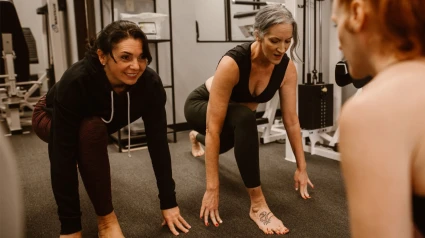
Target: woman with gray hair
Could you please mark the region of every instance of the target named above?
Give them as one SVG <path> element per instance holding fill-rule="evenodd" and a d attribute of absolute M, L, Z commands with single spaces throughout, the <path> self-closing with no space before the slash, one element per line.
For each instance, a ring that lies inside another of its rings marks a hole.
<path fill-rule="evenodd" d="M 207 226 L 210 218 L 215 227 L 222 223 L 218 210 L 219 198 L 219 182 L 218 161 L 219 155 L 233 148 L 240 173 L 251 199 L 250 217 L 265 234 L 285 234 L 289 231 L 278 218 L 273 215 L 267 204 L 261 188 L 259 165 L 259 151 L 258 136 L 255 113 L 258 105 L 268 101 L 279 91 L 281 109 L 285 128 L 297 161 L 297 168 L 294 175 L 295 187 L 304 199 L 310 198 L 307 189 L 307 184 L 313 186 L 308 177 L 301 139 L 300 127 L 296 109 L 297 72 L 293 61 L 285 54 L 293 41 L 290 51 L 291 58 L 295 57 L 295 49 L 298 43 L 297 25 L 290 11 L 281 5 L 269 5 L 259 11 L 255 17 L 254 32 L 255 41 L 239 45 L 227 52 L 220 61 L 214 75 L 190 94 L 185 104 L 185 114 L 187 121 L 194 129 L 189 135 L 192 145 L 192 153 L 196 158 L 205 154 L 200 144 L 205 145 L 206 189 L 203 199 L 200 214 Z"/>

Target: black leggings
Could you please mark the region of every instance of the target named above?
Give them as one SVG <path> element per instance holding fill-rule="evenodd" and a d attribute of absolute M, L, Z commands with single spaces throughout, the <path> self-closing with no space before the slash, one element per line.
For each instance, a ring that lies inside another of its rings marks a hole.
<path fill-rule="evenodd" d="M 113 211 L 111 188 L 111 184 L 110 167 L 107 148 L 108 144 L 108 129 L 106 124 L 102 121 L 100 117 L 90 117 L 83 120 L 80 127 L 79 134 L 79 147 L 78 168 L 85 187 L 91 201 L 98 216 L 105 216 Z M 57 200 L 59 214 L 61 223 L 61 234 L 69 234 L 81 230 L 81 223 L 79 209 L 79 202 L 75 208 L 69 208 L 67 204 L 62 200 Z M 32 120 L 33 129 L 40 139 L 48 143 L 51 127 L 51 115 L 43 109 L 47 103 L 44 95 L 36 105 L 34 109 Z M 67 194 L 71 189 L 67 186 L 53 181 L 54 177 L 52 177 L 52 186 L 55 194 Z M 71 214 L 78 217 L 66 218 Z M 77 170 L 77 164 L 73 165 Z"/>
<path fill-rule="evenodd" d="M 229 103 L 225 119 L 220 137 L 220 154 L 226 152 L 234 147 L 235 156 L 240 173 L 244 183 L 247 188 L 252 188 L 260 186 L 259 157 L 259 149 L 258 134 L 255 113 L 247 107 L 243 105 L 235 103 Z M 188 97 L 185 104 L 184 111 L 186 119 L 190 126 L 199 133 L 196 138 L 200 142 L 205 146 L 206 117 L 207 107 L 209 99 L 209 93 L 205 85 L 205 83 L 193 91 Z"/>

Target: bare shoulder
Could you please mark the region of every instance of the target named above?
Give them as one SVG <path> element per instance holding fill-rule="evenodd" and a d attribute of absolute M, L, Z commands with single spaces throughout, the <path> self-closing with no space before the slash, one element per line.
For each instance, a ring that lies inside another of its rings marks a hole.
<path fill-rule="evenodd" d="M 362 153 L 371 153 L 376 154 L 374 160 L 387 164 L 391 157 L 399 167 L 404 160 L 412 169 L 413 182 L 417 184 L 415 191 L 425 196 L 425 159 L 425 95 L 424 91 L 425 85 L 425 62 L 405 62 L 377 75 L 369 84 L 364 87 L 362 92 L 352 98 L 344 104 L 341 114 L 340 120 L 341 142 L 352 143 L 363 146 Z M 355 160 L 360 160 L 368 158 L 359 156 Z M 349 144 L 348 149 L 353 150 L 353 145 Z M 391 154 L 384 156 L 390 150 Z M 348 148 L 342 144 L 341 147 Z"/>
<path fill-rule="evenodd" d="M 286 83 L 295 82 L 293 81 L 297 82 L 297 74 L 296 67 L 293 61 L 291 60 L 289 60 L 287 68 L 285 74 L 284 79 L 281 86 Z"/>
<path fill-rule="evenodd" d="M 388 117 L 385 121 L 396 122 L 410 122 L 413 118 L 411 116 L 420 117 L 425 120 L 425 110 L 420 110 L 423 114 L 419 112 L 419 108 L 425 108 L 425 93 L 423 93 L 425 86 L 425 60 L 423 61 L 411 61 L 400 63 L 380 73 L 367 85 L 363 88 L 362 92 L 351 99 L 347 104 L 347 110 L 354 106 L 357 112 L 361 112 L 371 116 Z"/>
<path fill-rule="evenodd" d="M 239 68 L 237 64 L 234 59 L 228 56 L 224 56 L 220 61 L 219 65 L 217 67 L 216 72 L 215 72 L 213 81 L 216 82 L 213 84 L 223 84 L 228 86 L 232 86 L 236 85 L 239 79 Z"/>
<path fill-rule="evenodd" d="M 339 121 L 341 133 L 341 143 L 345 136 L 368 141 L 369 145 L 376 148 L 380 142 L 386 142 L 388 147 L 404 149 L 400 153 L 410 154 L 414 150 L 413 145 L 419 139 L 418 131 L 425 131 L 424 123 L 418 128 L 419 119 L 425 122 L 425 110 L 418 111 L 418 106 L 425 109 L 425 94 L 421 92 L 425 86 L 423 82 L 418 83 L 418 75 L 412 74 L 408 70 L 407 65 L 398 65 L 379 74 L 358 93 L 347 101 L 343 106 Z M 419 84 L 422 89 L 418 90 Z"/>
<path fill-rule="evenodd" d="M 235 72 L 240 70 L 235 60 L 229 56 L 223 56 L 218 65 L 216 71 L 225 71 L 229 73 Z"/>

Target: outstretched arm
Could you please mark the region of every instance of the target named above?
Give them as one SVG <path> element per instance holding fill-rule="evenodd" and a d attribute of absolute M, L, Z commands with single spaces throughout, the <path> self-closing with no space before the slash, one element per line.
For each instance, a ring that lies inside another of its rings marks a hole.
<path fill-rule="evenodd" d="M 293 151 L 295 155 L 297 164 L 297 170 L 294 177 L 295 181 L 295 186 L 296 190 L 300 190 L 301 196 L 305 199 L 310 197 L 307 190 L 307 184 L 310 184 L 311 187 L 314 187 L 308 177 L 306 170 L 306 163 L 303 149 L 302 144 L 301 131 L 298 116 L 296 110 L 296 106 L 297 98 L 296 100 L 297 82 L 297 74 L 296 70 L 295 65 L 292 60 L 290 60 L 286 71 L 284 80 L 279 92 L 281 109 L 282 113 L 283 121 L 287 135 Z"/>
<path fill-rule="evenodd" d="M 413 237 L 411 203 L 412 198 L 409 153 L 409 146 L 405 146 L 407 138 L 403 135 L 405 130 L 397 129 L 400 119 L 394 115 L 385 115 L 393 109 L 376 111 L 383 107 L 376 105 L 365 105 L 352 100 L 345 104 L 340 118 L 340 142 L 341 162 L 344 179 L 346 185 L 352 236 L 354 238 L 383 237 L 387 238 L 396 237 Z"/>
<path fill-rule="evenodd" d="M 157 182 L 157 185 L 159 190 L 160 206 L 164 220 L 162 225 L 168 225 L 171 232 L 175 235 L 179 234 L 176 228 L 177 228 L 183 232 L 187 233 L 190 226 L 180 214 L 180 211 L 177 205 L 175 193 L 175 184 L 172 175 L 171 157 L 168 144 L 167 133 L 166 110 L 165 112 L 166 93 L 159 78 L 157 84 L 153 89 L 153 95 L 156 95 L 152 99 L 150 110 L 143 116 L 147 139 L 148 148 Z"/>
<path fill-rule="evenodd" d="M 220 146 L 220 136 L 226 114 L 231 93 L 233 88 L 238 81 L 239 75 L 239 70 L 235 61 L 231 58 L 227 56 L 224 56 L 218 66 L 210 90 L 210 96 L 207 110 L 206 133 L 206 150 L 205 155 L 206 177 L 206 192 L 204 196 L 200 213 L 200 217 L 204 219 L 205 225 L 208 225 L 208 217 L 210 217 L 214 225 L 218 225 L 217 221 L 221 222 L 218 212 L 219 190 L 218 161 Z"/>

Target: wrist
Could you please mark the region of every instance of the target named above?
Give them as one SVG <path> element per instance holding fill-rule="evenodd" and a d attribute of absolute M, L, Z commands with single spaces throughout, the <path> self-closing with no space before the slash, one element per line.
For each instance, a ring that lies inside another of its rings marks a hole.
<path fill-rule="evenodd" d="M 306 161 L 298 163 L 297 164 L 297 169 L 302 170 L 306 170 L 307 164 L 304 162 Z"/>
<path fill-rule="evenodd" d="M 211 191 L 216 190 L 220 189 L 219 188 L 219 183 L 207 183 L 206 189 Z"/>

